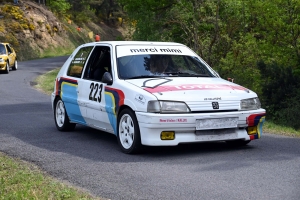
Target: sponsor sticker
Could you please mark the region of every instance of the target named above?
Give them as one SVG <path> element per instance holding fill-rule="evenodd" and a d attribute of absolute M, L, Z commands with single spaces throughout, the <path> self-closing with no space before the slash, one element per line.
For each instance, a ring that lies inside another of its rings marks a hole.
<path fill-rule="evenodd" d="M 140 103 L 144 105 L 146 101 L 145 97 L 143 95 L 139 94 L 138 93 L 135 97 L 135 100 Z"/>
<path fill-rule="evenodd" d="M 187 119 L 183 118 L 171 118 L 167 119 L 159 119 L 159 122 L 164 123 L 186 123 L 187 121 Z"/>
<path fill-rule="evenodd" d="M 123 45 L 125 46 L 119 45 L 121 46 L 117 46 L 117 57 L 120 57 L 134 55 L 153 54 L 173 55 L 188 55 L 195 56 L 195 54 L 190 50 L 186 47 L 182 45 L 168 45 L 170 46 L 162 45 Z"/>

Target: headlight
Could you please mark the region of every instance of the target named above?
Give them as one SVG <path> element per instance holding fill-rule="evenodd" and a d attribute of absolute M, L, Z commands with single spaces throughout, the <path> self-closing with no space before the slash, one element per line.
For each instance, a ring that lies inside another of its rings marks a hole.
<path fill-rule="evenodd" d="M 245 99 L 241 100 L 240 105 L 241 110 L 254 110 L 259 109 L 261 108 L 261 104 L 258 98 L 252 98 L 248 99 Z"/>
<path fill-rule="evenodd" d="M 183 102 L 167 101 L 149 101 L 148 104 L 147 108 L 147 112 L 156 113 L 189 113 L 190 111 L 189 107 Z"/>
<path fill-rule="evenodd" d="M 3 58 L 0 58 L 0 62 L 4 62 Z"/>

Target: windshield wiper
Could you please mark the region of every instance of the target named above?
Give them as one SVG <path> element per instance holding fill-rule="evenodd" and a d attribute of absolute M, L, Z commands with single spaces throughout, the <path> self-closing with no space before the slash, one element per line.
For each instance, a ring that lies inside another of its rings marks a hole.
<path fill-rule="evenodd" d="M 199 74 L 192 72 L 179 71 L 177 72 L 164 72 L 167 74 L 172 76 L 176 75 L 174 76 L 185 77 L 210 77 L 210 75 L 206 74 Z"/>
<path fill-rule="evenodd" d="M 134 76 L 126 79 L 134 79 L 147 78 L 156 78 L 159 76 L 149 75 L 142 75 L 138 76 Z"/>
<path fill-rule="evenodd" d="M 209 75 L 205 74 L 193 74 L 185 73 L 181 73 L 177 76 L 184 77 L 211 77 Z"/>

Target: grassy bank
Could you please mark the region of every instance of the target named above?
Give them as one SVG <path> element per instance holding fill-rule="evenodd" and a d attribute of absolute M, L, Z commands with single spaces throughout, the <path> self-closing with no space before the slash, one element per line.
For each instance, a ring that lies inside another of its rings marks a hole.
<path fill-rule="evenodd" d="M 60 69 L 55 69 L 50 71 L 45 74 L 38 76 L 35 81 L 37 84 L 36 83 L 35 88 L 42 92 L 47 94 L 49 95 L 53 92 L 54 86 L 54 81 L 59 70 Z"/>
<path fill-rule="evenodd" d="M 35 166 L 31 164 L 18 159 L 9 157 L 1 153 L 0 154 L 0 200 L 13 199 L 13 200 L 32 199 L 48 200 L 52 199 L 59 200 L 76 200 L 92 200 L 101 199 L 93 196 L 74 187 L 68 186 L 67 184 L 63 184 L 47 175 Z"/>

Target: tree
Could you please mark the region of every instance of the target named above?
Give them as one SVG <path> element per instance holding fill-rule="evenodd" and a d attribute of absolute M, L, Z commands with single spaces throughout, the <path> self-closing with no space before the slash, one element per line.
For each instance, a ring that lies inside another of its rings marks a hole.
<path fill-rule="evenodd" d="M 53 12 L 58 15 L 65 15 L 67 12 L 71 7 L 71 5 L 65 0 L 58 0 L 54 1 L 49 1 L 48 5 Z"/>

